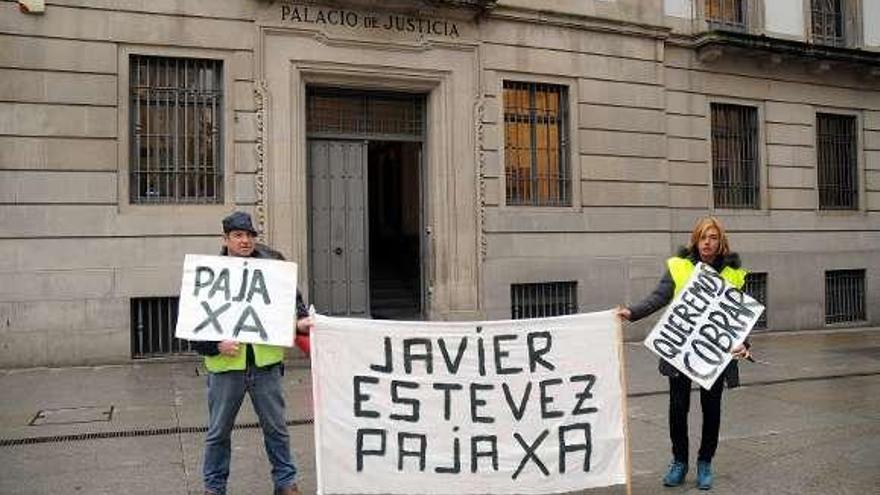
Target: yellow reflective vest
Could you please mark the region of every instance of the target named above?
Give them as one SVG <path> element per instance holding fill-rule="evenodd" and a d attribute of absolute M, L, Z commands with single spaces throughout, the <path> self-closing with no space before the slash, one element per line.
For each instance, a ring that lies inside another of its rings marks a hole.
<path fill-rule="evenodd" d="M 695 266 L 691 260 L 679 257 L 672 257 L 667 260 L 667 267 L 675 284 L 674 297 L 683 289 L 695 268 Z M 738 289 L 742 289 L 745 283 L 746 276 L 748 271 L 741 268 L 734 268 L 727 266 L 722 269 L 720 273 L 721 277 Z"/>
<path fill-rule="evenodd" d="M 239 347 L 239 351 L 236 356 L 226 356 L 222 354 L 211 356 L 205 356 L 205 366 L 211 373 L 220 373 L 228 371 L 244 371 L 247 366 L 246 358 L 248 345 L 253 347 L 255 366 L 262 367 L 282 362 L 284 355 L 284 347 L 259 344 L 244 344 Z M 270 259 L 285 260 L 281 254 L 265 245 L 258 243 L 255 248 L 253 257 Z M 226 248 L 224 247 L 220 254 L 226 256 Z"/>
<path fill-rule="evenodd" d="M 244 344 L 239 347 L 239 352 L 234 356 L 227 356 L 222 354 L 218 354 L 213 356 L 205 356 L 205 365 L 208 371 L 215 373 L 220 373 L 228 371 L 242 371 L 246 369 L 246 358 L 247 346 L 252 346 L 255 360 L 256 366 L 262 367 L 278 363 L 282 361 L 284 357 L 284 348 L 279 346 L 275 346 L 259 344 Z"/>

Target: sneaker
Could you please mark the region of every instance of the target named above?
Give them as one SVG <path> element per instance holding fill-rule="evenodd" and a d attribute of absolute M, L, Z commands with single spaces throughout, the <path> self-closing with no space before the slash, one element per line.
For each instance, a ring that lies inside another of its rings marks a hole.
<path fill-rule="evenodd" d="M 711 463 L 706 461 L 698 461 L 697 472 L 697 485 L 700 490 L 709 490 L 712 488 L 713 480 L 713 475 L 711 465 Z"/>
<path fill-rule="evenodd" d="M 296 483 L 288 487 L 277 489 L 275 490 L 276 495 L 300 495 L 300 491 L 298 489 Z"/>
<path fill-rule="evenodd" d="M 669 466 L 668 470 L 663 479 L 664 486 L 669 487 L 675 487 L 680 485 L 683 483 L 688 470 L 688 466 L 686 463 L 674 460 Z"/>

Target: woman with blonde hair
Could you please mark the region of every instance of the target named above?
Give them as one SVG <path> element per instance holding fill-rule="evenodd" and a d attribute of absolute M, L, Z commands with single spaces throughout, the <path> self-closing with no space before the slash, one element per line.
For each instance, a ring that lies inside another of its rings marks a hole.
<path fill-rule="evenodd" d="M 668 304 L 685 285 L 698 262 L 709 264 L 729 283 L 738 288 L 743 288 L 747 272 L 741 266 L 739 255 L 731 251 L 724 227 L 718 219 L 710 216 L 699 219 L 692 231 L 688 245 L 681 248 L 677 254 L 667 260 L 665 273 L 652 293 L 639 303 L 617 310 L 618 317 L 626 320 L 636 321 L 650 315 Z M 663 484 L 669 487 L 678 486 L 683 483 L 688 470 L 688 415 L 690 404 L 691 380 L 662 358 L 659 365 L 660 374 L 669 378 L 669 425 L 673 459 L 663 479 Z M 713 480 L 711 462 L 717 448 L 720 424 L 721 402 L 724 382 L 731 388 L 739 386 L 738 359 L 749 357 L 748 342 L 732 350 L 735 358 L 710 390 L 700 388 L 700 397 L 703 417 L 702 434 L 697 466 L 697 486 L 702 490 L 711 489 Z"/>

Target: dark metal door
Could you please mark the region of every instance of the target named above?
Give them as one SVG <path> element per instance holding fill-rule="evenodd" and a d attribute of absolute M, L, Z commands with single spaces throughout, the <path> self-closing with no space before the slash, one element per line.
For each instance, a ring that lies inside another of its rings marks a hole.
<path fill-rule="evenodd" d="M 309 143 L 310 247 L 310 297 L 320 312 L 332 315 L 369 316 L 367 230 L 367 141 L 311 139 Z"/>

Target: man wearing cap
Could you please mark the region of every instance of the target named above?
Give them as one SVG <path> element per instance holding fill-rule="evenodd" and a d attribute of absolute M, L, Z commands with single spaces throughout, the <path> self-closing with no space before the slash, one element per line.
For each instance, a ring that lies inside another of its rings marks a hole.
<path fill-rule="evenodd" d="M 295 482 L 297 471 L 290 452 L 288 431 L 285 419 L 285 404 L 281 383 L 283 372 L 284 347 L 241 343 L 229 340 L 217 342 L 193 342 L 193 347 L 205 357 L 205 365 L 208 370 L 208 400 L 209 418 L 205 444 L 203 475 L 206 495 L 225 495 L 231 456 L 231 431 L 245 394 L 249 393 L 263 432 L 266 453 L 272 465 L 272 475 L 276 495 L 300 495 Z M 223 219 L 223 247 L 220 255 L 276 259 L 284 260 L 280 253 L 256 242 L 257 233 L 253 226 L 251 215 L 237 210 Z M 296 333 L 308 333 L 314 325 L 298 290 L 296 305 L 297 316 Z"/>

